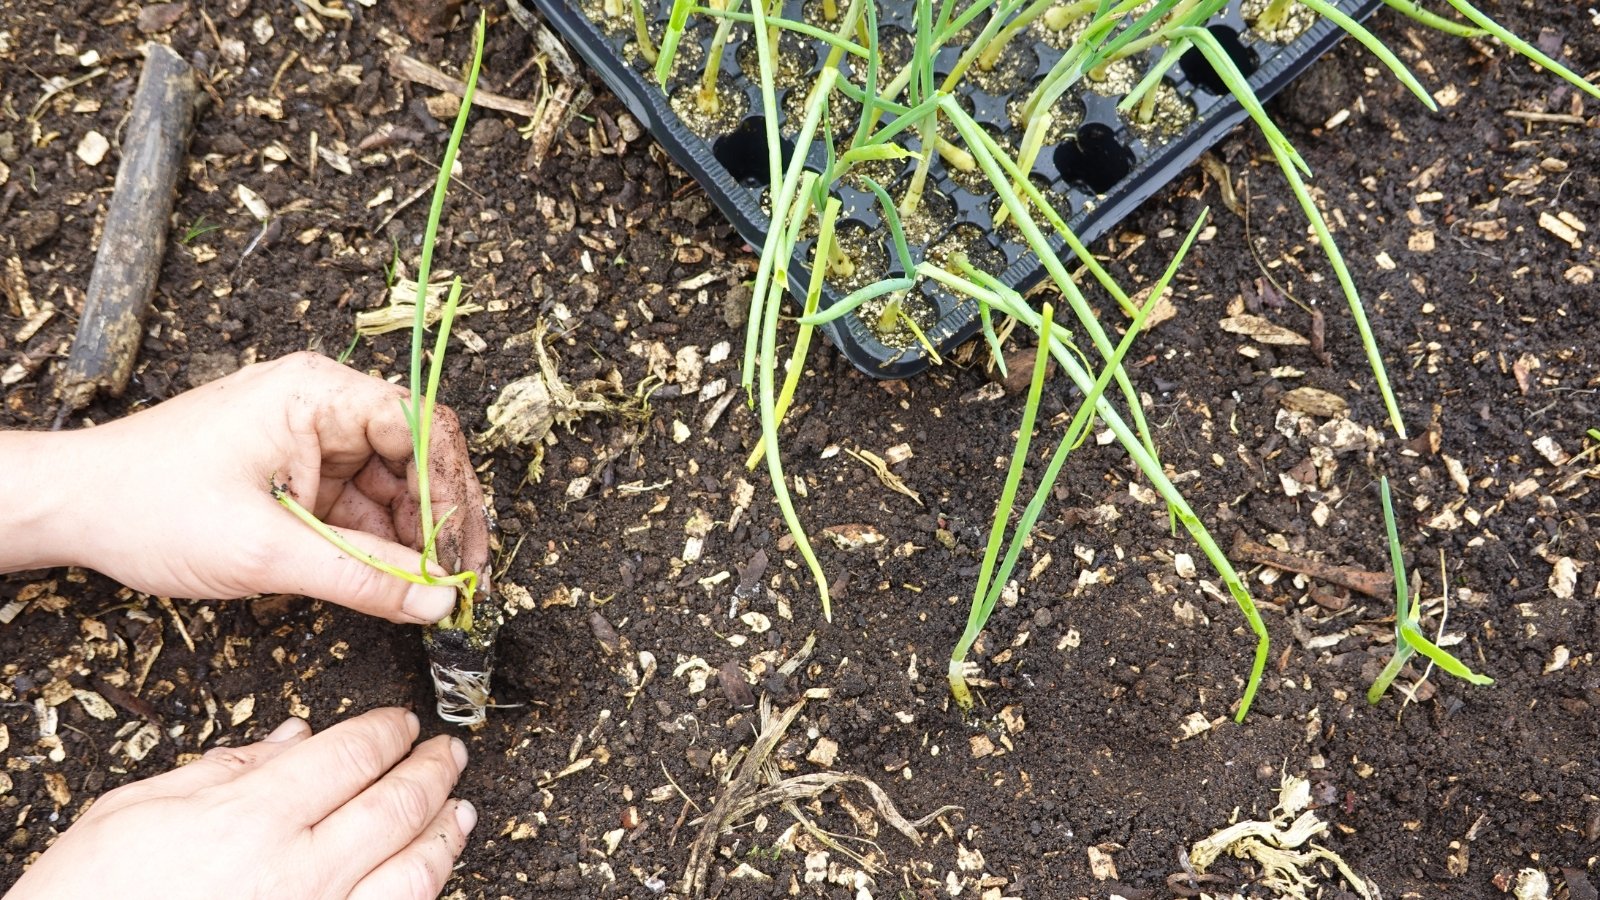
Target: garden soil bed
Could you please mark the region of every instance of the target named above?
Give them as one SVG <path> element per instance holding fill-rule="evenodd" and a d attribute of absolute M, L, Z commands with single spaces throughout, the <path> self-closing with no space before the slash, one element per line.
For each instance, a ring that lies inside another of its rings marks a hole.
<path fill-rule="evenodd" d="M 1017 602 L 998 608 L 977 656 L 986 680 L 976 718 L 953 708 L 944 681 L 1019 415 L 1020 398 L 990 384 L 980 351 L 910 382 L 872 383 L 827 347 L 814 354 L 785 434 L 787 462 L 834 586 L 834 622 L 824 622 L 760 474 L 742 467 L 759 429 L 736 390 L 745 290 L 757 262 L 700 192 L 603 92 L 535 169 L 510 117 L 475 113 L 438 256 L 490 310 L 459 320 L 476 338 L 448 364 L 446 396 L 475 431 L 504 384 L 537 370 L 526 332 L 545 319 L 566 380 L 653 388 L 647 424 L 595 415 L 554 431 L 539 482 L 526 482 L 531 452 L 502 450 L 478 458 L 500 519 L 506 621 L 489 724 L 466 737 L 474 756 L 459 789 L 483 815 L 449 891 L 460 897 L 650 897 L 680 878 L 698 829 L 767 697 L 778 711 L 806 700 L 775 756 L 783 775 L 828 770 L 873 778 L 911 819 L 953 803 L 917 845 L 889 828 L 854 785 L 802 802 L 799 811 L 882 863 L 873 897 L 1166 897 L 1191 892 L 1179 851 L 1238 818 L 1267 814 L 1282 771 L 1309 776 L 1330 847 L 1392 897 L 1499 897 L 1518 869 L 1538 867 L 1572 900 L 1594 899 L 1600 826 L 1595 455 L 1575 460 L 1600 417 L 1594 273 L 1600 202 L 1598 110 L 1493 44 L 1442 38 L 1383 13 L 1375 28 L 1439 95 L 1443 110 L 1429 115 L 1353 43 L 1340 47 L 1272 107 L 1306 157 L 1365 296 L 1414 438 L 1393 439 L 1330 273 L 1256 135 L 1241 131 L 1097 246 L 1128 283 L 1154 279 L 1203 205 L 1214 221 L 1179 280 L 1175 316 L 1140 339 L 1134 364 L 1166 465 L 1225 547 L 1238 535 L 1334 567 L 1387 570 L 1377 477 L 1395 483 L 1402 541 L 1424 600 L 1448 591 L 1453 651 L 1497 682 L 1478 689 L 1435 672 L 1420 703 L 1367 706 L 1364 690 L 1389 652 L 1391 604 L 1320 581 L 1248 566 L 1275 644 L 1266 683 L 1243 726 L 1231 722 L 1253 643 L 1235 608 L 1212 594 L 1121 451 L 1091 440 L 1070 462 L 1020 568 Z M 24 340 L 18 310 L 0 305 L 1 426 L 46 429 L 57 412 L 49 391 L 81 303 L 118 154 L 90 166 L 76 152 L 91 130 L 116 143 L 146 30 L 208 66 L 213 105 L 200 119 L 148 334 L 127 396 L 94 404 L 70 426 L 112 419 L 256 360 L 310 347 L 335 355 L 351 341 L 354 312 L 380 304 L 392 245 L 412 266 L 426 204 L 397 205 L 431 184 L 445 126 L 424 105 L 436 94 L 387 74 L 397 47 L 435 66 L 467 57 L 466 29 L 417 45 L 388 4 L 350 4 L 355 21 L 319 20 L 296 3 L 234 0 L 155 6 L 26 0 L 0 18 L 0 257 L 19 259 L 34 302 L 60 311 Z M 292 713 L 320 727 L 379 704 L 432 708 L 419 633 L 295 598 L 165 603 L 84 572 L 51 571 L 0 581 L 0 599 L 30 602 L 0 633 L 1 883 L 6 883 L 99 793 L 217 746 L 252 740 Z M 853 886 L 806 882 L 809 835 L 784 842 L 792 816 L 773 806 L 719 841 L 710 892 L 723 897 L 856 896 Z M 1494 3 L 1486 9 L 1585 73 L 1600 69 L 1600 26 L 1582 4 Z M 494 9 L 484 86 L 514 96 L 535 96 L 527 35 Z M 360 342 L 350 364 L 390 376 L 402 371 L 403 334 Z M 1259 315 L 1311 343 L 1264 345 L 1218 325 L 1236 314 Z M 910 449 L 892 470 L 921 500 L 893 491 L 845 450 L 885 453 Z M 1208 890 L 1261 893 L 1247 864 L 1223 859 Z M 1302 413 L 1305 386 L 1347 401 L 1347 420 Z M 829 526 L 882 539 L 850 551 L 819 535 Z M 41 711 L 54 707 L 62 753 L 39 741 Z M 47 79 L 70 79 L 107 70 L 38 106 Z M 275 212 L 264 228 L 239 201 L 244 186 Z M 1321 326 L 1269 281 L 1327 313 Z M 780 674 L 813 636 L 809 659 Z"/>

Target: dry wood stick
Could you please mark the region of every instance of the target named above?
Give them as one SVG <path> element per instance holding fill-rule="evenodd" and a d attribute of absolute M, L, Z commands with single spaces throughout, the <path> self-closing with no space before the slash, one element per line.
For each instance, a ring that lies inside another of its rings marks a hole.
<path fill-rule="evenodd" d="M 1327 582 L 1380 599 L 1392 599 L 1394 595 L 1393 575 L 1367 571 L 1355 567 L 1334 565 L 1284 552 L 1251 540 L 1241 533 L 1236 535 L 1231 554 L 1233 558 L 1292 572 Z"/>
<path fill-rule="evenodd" d="M 165 45 L 150 42 L 122 143 L 122 154 L 82 314 L 66 366 L 54 390 L 62 404 L 56 427 L 67 415 L 86 406 L 98 389 L 119 397 L 130 378 L 162 261 L 177 181 L 192 128 L 198 96 L 195 76 L 190 65 Z"/>

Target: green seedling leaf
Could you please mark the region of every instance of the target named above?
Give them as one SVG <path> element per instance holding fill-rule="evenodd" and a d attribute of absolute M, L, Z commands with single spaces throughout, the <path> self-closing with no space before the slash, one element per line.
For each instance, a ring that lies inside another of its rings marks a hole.
<path fill-rule="evenodd" d="M 1207 217 L 1202 213 L 1131 325 L 1092 390 L 1086 394 L 1011 537 L 1004 559 L 996 570 L 992 562 L 1013 504 L 1017 459 L 1026 452 L 1025 435 L 1029 433 L 1028 409 L 1037 402 L 1032 386 L 1024 413 L 1024 428 L 997 510 L 966 630 L 952 653 L 948 676 L 953 694 L 962 708 L 970 708 L 971 697 L 964 680 L 964 658 L 994 609 L 1070 452 L 1082 443 L 1106 387 L 1192 246 Z M 1013 309 L 1026 307 L 1022 298 L 990 275 L 964 264 L 969 274 L 989 288 L 977 290 Z M 1058 338 L 1047 307 L 1035 326 L 1039 335 L 1041 359 L 1048 349 L 1059 354 L 1065 346 Z M 942 277 L 947 274 L 924 263 L 924 271 L 952 286 L 960 279 Z M 1252 693 L 1248 692 L 1241 706 L 1247 710 Z M 1041 374 L 1036 360 L 1035 387 Z M 1265 658 L 1258 653 L 1258 662 L 1264 666 Z"/>
<path fill-rule="evenodd" d="M 639 48 L 639 52 L 646 62 L 653 64 L 657 62 L 658 55 L 650 36 L 642 0 L 631 0 L 631 9 L 635 30 L 635 35 Z"/>
<path fill-rule="evenodd" d="M 1402 440 L 1407 437 L 1405 427 L 1359 292 L 1327 223 L 1301 175 L 1301 168 L 1294 163 L 1297 154 L 1271 121 L 1254 95 L 1247 81 L 1208 30 L 1196 28 L 1187 28 L 1179 30 L 1204 54 L 1268 139 L 1268 143 L 1290 187 L 1313 229 L 1345 296 L 1395 432 Z"/>
<path fill-rule="evenodd" d="M 1486 32 L 1479 28 L 1468 26 L 1436 14 L 1422 7 L 1414 0 L 1383 0 L 1387 6 L 1432 29 L 1461 38 L 1474 38 L 1483 36 Z"/>
<path fill-rule="evenodd" d="M 766 26 L 794 32 L 825 44 L 832 48 L 859 58 L 869 58 L 871 50 L 829 31 L 801 21 L 773 17 L 769 15 L 763 18 Z M 734 10 L 721 10 L 705 6 L 694 6 L 692 12 L 725 21 L 752 24 L 756 21 L 756 15 L 749 13 L 741 13 Z"/>
<path fill-rule="evenodd" d="M 795 344 L 777 402 L 774 418 L 778 425 L 782 425 L 805 367 L 805 362 L 815 327 L 805 323 L 804 318 L 816 312 L 825 283 L 828 255 L 834 243 L 836 222 L 842 208 L 840 199 L 829 196 L 819 209 L 818 237 L 814 249 L 806 296 Z M 752 452 L 747 461 L 747 469 L 753 470 L 765 452 L 765 445 L 761 442 Z"/>
<path fill-rule="evenodd" d="M 864 146 L 853 147 L 840 156 L 840 160 L 847 165 L 871 161 L 897 161 L 909 158 L 921 158 L 921 155 L 896 144 L 869 144 Z"/>
<path fill-rule="evenodd" d="M 667 83 L 688 18 L 694 5 L 692 0 L 674 0 L 669 16 L 668 24 L 664 34 L 661 49 L 656 59 L 654 72 L 657 82 L 663 90 L 667 90 Z"/>
<path fill-rule="evenodd" d="M 1360 23 L 1325 0 L 1298 0 L 1311 9 L 1337 25 L 1360 42 L 1382 62 L 1400 82 L 1419 98 L 1430 111 L 1438 111 L 1437 103 L 1400 59 L 1385 45 Z"/>
<path fill-rule="evenodd" d="M 872 179 L 863 177 L 865 183 L 878 199 L 891 234 L 896 256 L 902 272 L 909 273 L 913 271 L 915 266 L 909 248 L 898 212 L 886 191 Z"/>
<path fill-rule="evenodd" d="M 916 285 L 914 279 L 907 277 L 887 279 L 862 287 L 824 310 L 801 317 L 798 321 L 806 325 L 822 325 L 835 320 L 860 307 L 863 303 L 892 292 L 909 290 Z"/>
<path fill-rule="evenodd" d="M 1104 398 L 1100 399 L 1096 412 L 1163 499 L 1217 571 L 1258 638 L 1250 678 L 1236 718 L 1243 720 L 1266 665 L 1270 640 L 1253 601 L 1238 574 L 1166 474 L 1156 457 Z M 1069 302 L 1102 356 L 1109 361 L 1115 352 L 1061 261 L 1010 189 L 1003 171 L 984 145 L 984 132 L 951 96 L 941 100 L 944 113 L 956 128 L 1003 199 L 1013 209 L 1017 227 Z M 1065 372 L 1086 395 L 1096 381 L 1070 353 L 1053 352 Z M 1138 408 L 1138 398 L 1121 367 L 1111 367 L 1132 412 Z M 1007 312 L 1027 323 L 1033 312 L 1025 306 Z"/>
<path fill-rule="evenodd" d="M 978 306 L 981 328 L 984 338 L 1002 378 L 1008 378 L 1008 373 L 1004 353 L 994 329 L 989 304 L 979 302 Z"/>
<path fill-rule="evenodd" d="M 1517 52 L 1557 75 L 1591 96 L 1600 99 L 1600 88 L 1545 54 L 1498 23 L 1465 0 L 1446 0 L 1460 13 L 1485 31 L 1494 36 Z"/>
<path fill-rule="evenodd" d="M 1027 452 L 1033 433 L 1049 358 L 1049 334 L 1054 308 L 1047 302 L 1043 308 L 1040 340 L 1017 439 L 991 527 L 989 538 L 979 572 L 965 630 L 952 652 L 948 670 L 948 677 L 953 694 L 962 709 L 970 709 L 973 703 L 964 675 L 965 658 L 993 610 L 993 603 L 989 601 L 991 580 L 1027 458 Z"/>
<path fill-rule="evenodd" d="M 1411 605 L 1401 542 L 1399 538 L 1388 479 L 1384 475 L 1380 480 L 1380 495 L 1383 511 L 1388 549 L 1396 595 L 1395 606 L 1396 633 L 1394 654 L 1370 687 L 1367 696 L 1369 704 L 1377 705 L 1412 654 L 1420 653 L 1448 673 L 1476 685 L 1492 685 L 1493 679 L 1475 673 L 1449 653 L 1436 645 L 1419 631 L 1420 610 Z"/>

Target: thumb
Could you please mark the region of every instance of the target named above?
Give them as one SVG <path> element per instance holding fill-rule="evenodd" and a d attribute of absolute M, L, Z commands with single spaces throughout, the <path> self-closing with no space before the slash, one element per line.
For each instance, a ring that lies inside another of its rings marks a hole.
<path fill-rule="evenodd" d="M 280 555 L 271 575 L 276 590 L 323 600 L 403 624 L 434 624 L 449 614 L 455 606 L 457 594 L 455 587 L 418 584 L 385 572 L 366 561 L 369 556 L 404 572 L 420 572 L 421 555 L 415 550 L 361 531 L 329 526 L 361 555 L 354 557 L 293 517 L 284 516 L 281 528 L 286 529 L 275 544 Z M 439 578 L 447 575 L 438 566 L 429 564 L 428 571 Z"/>

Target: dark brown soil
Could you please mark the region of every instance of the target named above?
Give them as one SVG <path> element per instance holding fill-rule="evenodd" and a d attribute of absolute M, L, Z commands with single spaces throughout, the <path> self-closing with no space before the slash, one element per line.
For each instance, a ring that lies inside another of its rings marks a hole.
<path fill-rule="evenodd" d="M 874 384 L 825 347 L 815 351 L 786 435 L 786 466 L 807 488 L 797 502 L 834 582 L 834 623 L 824 622 L 764 479 L 742 468 L 759 430 L 738 398 L 708 429 L 707 416 L 737 384 L 743 298 L 756 261 L 693 183 L 603 93 L 536 170 L 510 116 L 476 113 L 439 255 L 491 310 L 462 320 L 487 349 L 458 349 L 447 367 L 447 398 L 475 430 L 502 386 L 536 367 L 520 334 L 548 320 L 567 379 L 657 380 L 647 427 L 595 416 L 555 432 L 540 483 L 523 485 L 530 455 L 506 450 L 480 458 L 499 516 L 507 605 L 493 711 L 460 788 L 483 817 L 450 890 L 460 897 L 650 897 L 682 876 L 697 824 L 752 731 L 751 696 L 806 705 L 777 754 L 786 773 L 823 769 L 805 758 L 826 738 L 840 748 L 830 768 L 876 779 L 909 817 L 955 803 L 918 846 L 886 827 L 857 787 L 829 793 L 801 810 L 883 864 L 873 897 L 1169 897 L 1188 891 L 1179 851 L 1235 820 L 1270 811 L 1281 771 L 1306 775 L 1330 831 L 1321 840 L 1392 897 L 1499 897 L 1519 868 L 1539 868 L 1572 900 L 1592 898 L 1600 836 L 1595 456 L 1554 463 L 1591 445 L 1600 381 L 1594 274 L 1600 195 L 1595 104 L 1488 42 L 1459 42 L 1380 14 L 1375 29 L 1447 103 L 1429 115 L 1352 43 L 1338 49 L 1273 108 L 1307 159 L 1366 300 L 1414 439 L 1391 437 L 1347 311 L 1260 139 L 1242 131 L 1098 246 L 1128 284 L 1154 279 L 1203 205 L 1216 225 L 1179 278 L 1178 315 L 1140 340 L 1134 365 L 1167 466 L 1225 548 L 1237 534 L 1334 565 L 1382 572 L 1388 566 L 1375 482 L 1385 473 L 1395 485 L 1402 543 L 1423 598 L 1438 598 L 1447 572 L 1453 652 L 1497 683 L 1477 688 L 1434 672 L 1425 701 L 1367 706 L 1363 694 L 1389 652 L 1392 605 L 1320 582 L 1249 570 L 1275 644 L 1266 684 L 1242 727 L 1231 723 L 1253 644 L 1235 608 L 1199 587 L 1214 578 L 1190 540 L 1172 536 L 1119 450 L 1090 441 L 1071 461 L 1019 570 L 1019 602 L 997 609 L 977 656 L 987 679 L 976 718 L 958 714 L 943 683 L 1020 413 L 1016 395 L 995 399 L 980 365 L 948 365 L 910 383 Z M 72 427 L 125 414 L 255 360 L 309 347 L 335 355 L 351 341 L 354 312 L 379 304 L 393 246 L 412 269 L 426 205 L 395 206 L 431 181 L 446 129 L 422 104 L 435 93 L 389 77 L 386 54 L 408 41 L 388 4 L 347 3 L 353 22 L 320 21 L 287 2 L 202 0 L 144 22 L 208 71 L 214 104 L 200 123 L 140 368 L 126 397 L 92 406 Z M 298 600 L 158 603 L 90 573 L 61 571 L 0 581 L 1 598 L 33 601 L 0 635 L 6 883 L 99 793 L 215 745 L 248 741 L 295 711 L 319 727 L 378 704 L 432 708 L 419 632 Z M 13 311 L 0 306 L 0 368 L 29 372 L 4 388 L 4 427 L 48 428 L 52 379 L 74 327 L 117 157 L 88 167 L 73 152 L 91 129 L 115 141 L 137 74 L 140 15 L 134 4 L 25 0 L 0 20 L 0 255 L 20 259 L 34 298 L 62 311 L 24 342 Z M 792 817 L 776 806 L 722 838 L 710 879 L 718 896 L 856 896 L 852 886 L 804 883 L 810 836 L 783 843 Z M 1568 50 L 1579 72 L 1600 69 L 1600 31 L 1582 3 L 1488 3 L 1515 31 Z M 486 88 L 533 97 L 524 32 L 492 7 Z M 1260 346 L 1217 325 L 1242 309 L 1309 337 L 1319 326 L 1266 279 L 1261 264 L 1282 289 L 1326 312 L 1325 346 Z M 1359 441 L 1335 456 L 1318 445 L 1323 420 L 1288 412 L 1303 385 L 1344 397 Z M 843 449 L 884 452 L 905 443 L 913 455 L 893 468 L 924 504 L 890 490 Z M 350 364 L 391 376 L 403 368 L 403 335 L 359 342 Z M 409 53 L 438 66 L 466 57 L 471 38 L 462 27 Z M 1265 896 L 1248 864 L 1225 858 L 1210 890 Z M 872 525 L 884 541 L 851 553 L 824 542 L 822 527 Z M 92 50 L 107 71 L 35 109 L 48 80 L 79 77 Z M 142 762 L 129 759 L 126 738 L 147 719 L 164 730 Z M 39 743 L 40 711 L 55 703 L 64 760 Z M 92 689 L 116 703 L 116 719 L 92 719 L 71 691 Z M 1587 226 L 1574 248 L 1540 223 L 1564 213 Z M 238 199 L 244 186 L 277 213 L 264 231 Z M 1249 210 L 1249 230 L 1218 189 L 1224 168 Z M 141 687 L 135 660 L 158 634 L 163 646 Z M 811 658 L 788 678 L 775 670 L 815 636 Z M 1090 847 L 1115 862 L 1114 882 L 1091 874 Z M 700 556 L 685 562 L 687 533 L 709 522 Z M 1196 712 L 1215 727 L 1179 741 Z M 731 880 L 741 862 L 772 880 Z M 1199 575 L 1183 577 L 1176 553 L 1198 560 Z M 348 175 L 311 141 L 350 160 Z M 1574 561 L 1575 585 L 1551 576 Z"/>

